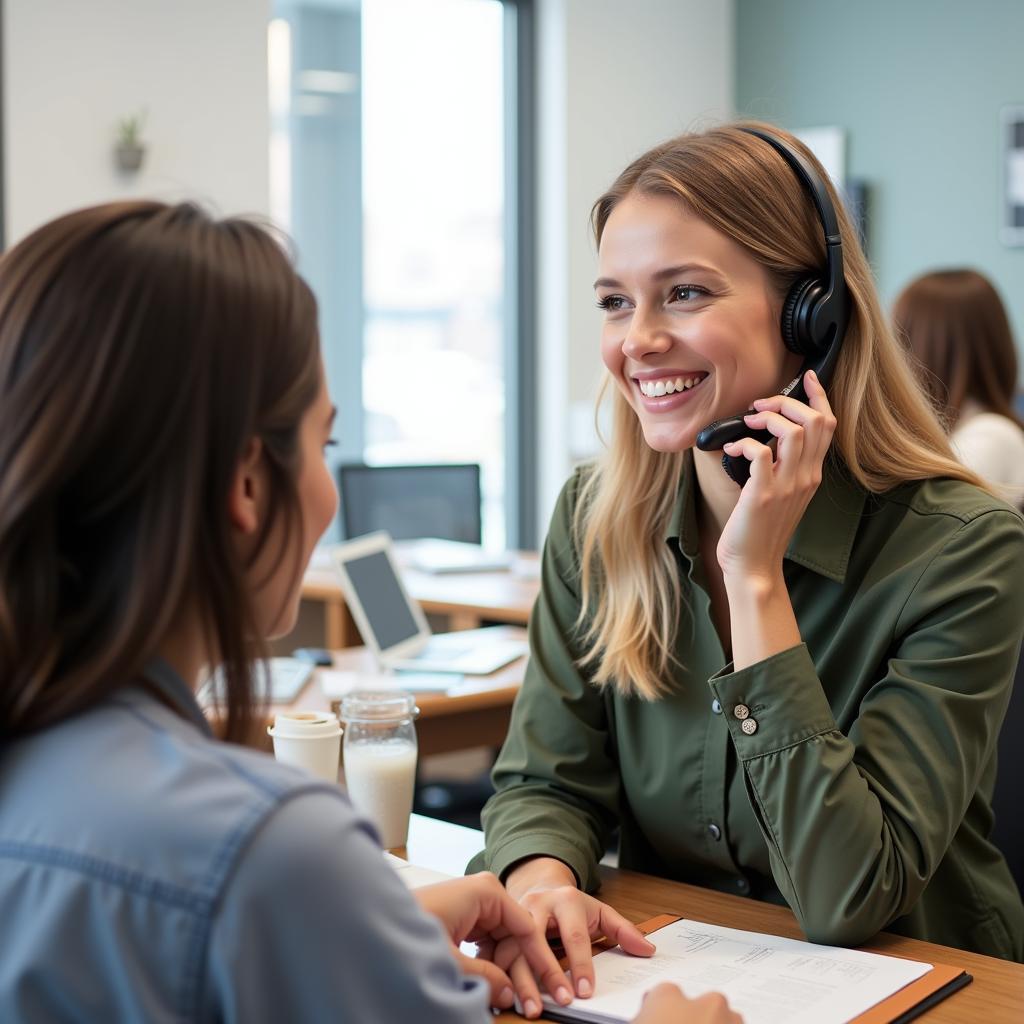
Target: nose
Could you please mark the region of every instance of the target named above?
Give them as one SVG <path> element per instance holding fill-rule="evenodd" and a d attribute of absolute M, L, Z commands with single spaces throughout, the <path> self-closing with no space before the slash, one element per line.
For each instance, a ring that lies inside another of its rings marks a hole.
<path fill-rule="evenodd" d="M 630 320 L 629 328 L 622 344 L 623 353 L 631 359 L 640 360 L 646 355 L 663 353 L 671 347 L 672 341 L 671 336 L 657 311 L 638 306 Z"/>

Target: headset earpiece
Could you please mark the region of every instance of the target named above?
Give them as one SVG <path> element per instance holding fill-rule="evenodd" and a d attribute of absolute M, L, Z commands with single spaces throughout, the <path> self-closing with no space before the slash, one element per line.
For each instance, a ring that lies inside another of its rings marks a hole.
<path fill-rule="evenodd" d="M 784 302 L 781 317 L 781 334 L 786 348 L 795 353 L 811 358 L 820 351 L 821 342 L 813 337 L 812 325 L 815 306 L 819 303 L 822 289 L 817 279 L 809 276 L 797 280 L 791 287 Z"/>
<path fill-rule="evenodd" d="M 779 137 L 758 128 L 742 127 L 741 131 L 760 138 L 778 152 L 798 177 L 815 206 L 823 228 L 826 260 L 823 272 L 803 276 L 794 281 L 785 298 L 780 319 L 781 336 L 787 349 L 803 357 L 804 365 L 799 374 L 783 392 L 803 401 L 807 400 L 802 389 L 803 372 L 813 368 L 823 388 L 829 386 L 849 318 L 850 304 L 844 277 L 841 233 L 838 218 L 827 187 L 812 164 Z M 772 440 L 768 430 L 753 430 L 746 425 L 744 412 L 709 423 L 697 435 L 696 446 L 705 451 L 721 450 L 726 443 L 751 436 L 765 445 Z M 750 463 L 743 457 L 723 454 L 723 469 L 741 488 L 749 477 Z"/>

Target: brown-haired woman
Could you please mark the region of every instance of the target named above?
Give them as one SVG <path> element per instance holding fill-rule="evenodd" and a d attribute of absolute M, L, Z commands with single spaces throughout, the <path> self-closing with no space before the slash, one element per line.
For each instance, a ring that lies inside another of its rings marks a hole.
<path fill-rule="evenodd" d="M 569 999 L 566 980 L 532 919 L 487 875 L 421 890 L 419 908 L 381 858 L 371 828 L 354 814 L 342 792 L 260 754 L 214 740 L 192 693 L 205 665 L 223 665 L 228 735 L 246 738 L 256 710 L 251 664 L 267 638 L 292 627 L 301 575 L 312 547 L 334 514 L 337 498 L 323 457 L 334 416 L 321 369 L 314 298 L 269 233 L 240 219 L 214 221 L 193 206 L 130 201 L 78 211 L 41 227 L 0 259 L 0 908 L 0 1018 L 6 1021 L 159 1020 L 220 1021 L 476 1021 L 488 1020 L 487 1003 L 510 1004 L 510 980 L 490 962 L 468 960 L 451 947 L 463 938 L 514 938 L 550 991 Z M 673 1013 L 686 1003 L 676 990 L 663 997 Z M 537 1003 L 538 985 L 531 979 L 518 996 Z"/>
<path fill-rule="evenodd" d="M 998 292 L 987 278 L 972 269 L 951 269 L 929 272 L 912 281 L 897 298 L 892 314 L 897 332 L 911 352 L 922 383 L 949 433 L 952 446 L 965 465 L 993 484 L 999 493 L 1018 508 L 1024 506 L 1024 424 L 1013 408 L 1019 374 L 1017 354 L 1007 314 Z"/>
<path fill-rule="evenodd" d="M 497 790 L 484 812 L 487 849 L 480 859 L 542 923 L 554 922 L 565 943 L 578 990 L 593 985 L 587 935 L 600 927 L 598 862 L 618 825 L 619 866 L 787 904 L 813 942 L 860 944 L 882 929 L 1013 959 L 1024 958 L 1024 907 L 1005 860 L 990 840 L 996 744 L 1024 626 L 1024 522 L 957 461 L 884 316 L 857 235 L 817 160 L 795 137 L 765 125 L 728 125 L 674 139 L 636 159 L 594 206 L 599 268 L 595 289 L 605 317 L 600 346 L 615 409 L 608 453 L 574 473 L 557 503 L 545 548 L 540 596 L 531 618 L 531 661 L 494 774 Z M 779 320 L 791 285 L 826 267 L 826 231 L 807 190 L 781 154 L 749 129 L 773 134 L 817 170 L 837 212 L 851 316 L 828 395 L 810 372 L 804 374 L 809 405 L 779 392 L 801 373 L 801 357 L 784 345 Z M 723 471 L 722 452 L 694 448 L 702 427 L 747 408 L 746 426 L 773 434 L 775 449 L 750 437 L 724 449 L 750 461 L 750 478 L 742 490 Z"/>

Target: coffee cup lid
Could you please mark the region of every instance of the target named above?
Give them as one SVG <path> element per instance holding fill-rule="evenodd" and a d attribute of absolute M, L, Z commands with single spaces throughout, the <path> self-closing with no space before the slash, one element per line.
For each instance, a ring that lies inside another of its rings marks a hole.
<path fill-rule="evenodd" d="M 311 711 L 296 710 L 276 713 L 273 726 L 266 730 L 271 737 L 290 738 L 298 738 L 332 736 L 338 735 L 341 731 L 336 715 L 328 711 Z"/>

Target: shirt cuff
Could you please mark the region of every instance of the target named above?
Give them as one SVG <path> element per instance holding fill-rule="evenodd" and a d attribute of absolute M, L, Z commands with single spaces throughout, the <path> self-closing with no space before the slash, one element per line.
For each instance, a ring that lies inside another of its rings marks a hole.
<path fill-rule="evenodd" d="M 709 685 L 719 703 L 741 762 L 798 744 L 818 735 L 835 730 L 837 725 L 805 643 L 800 644 L 733 673 L 727 667 L 709 679 Z"/>
<path fill-rule="evenodd" d="M 485 870 L 493 872 L 505 884 L 505 876 L 514 865 L 527 858 L 543 856 L 561 860 L 573 872 L 578 887 L 588 892 L 596 891 L 600 879 L 590 866 L 591 859 L 589 853 L 575 846 L 563 836 L 544 833 L 535 833 L 514 838 L 492 850 L 488 849 L 471 860 L 466 872 Z"/>

